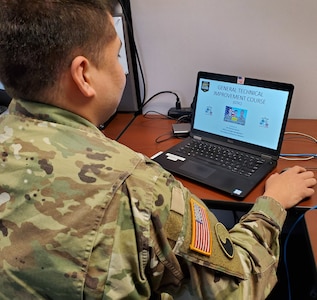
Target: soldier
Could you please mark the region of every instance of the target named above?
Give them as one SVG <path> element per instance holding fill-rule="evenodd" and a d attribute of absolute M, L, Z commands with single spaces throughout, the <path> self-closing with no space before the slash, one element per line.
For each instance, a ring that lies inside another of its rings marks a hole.
<path fill-rule="evenodd" d="M 121 43 L 116 33 L 111 16 L 111 4 L 104 0 L 0 0 L 0 79 L 13 99 L 6 114 L 0 117 L 0 299 L 155 299 L 164 296 L 181 297 L 183 291 L 188 290 L 194 299 L 262 299 L 268 295 L 276 283 L 276 270 L 279 258 L 279 235 L 286 216 L 286 210 L 314 193 L 313 187 L 316 183 L 313 173 L 297 166 L 281 174 L 274 174 L 267 180 L 264 195 L 258 198 L 254 206 L 229 232 L 203 204 L 169 173 L 148 158 L 104 136 L 97 128 L 115 112 L 125 84 L 125 76 L 117 58 Z"/>

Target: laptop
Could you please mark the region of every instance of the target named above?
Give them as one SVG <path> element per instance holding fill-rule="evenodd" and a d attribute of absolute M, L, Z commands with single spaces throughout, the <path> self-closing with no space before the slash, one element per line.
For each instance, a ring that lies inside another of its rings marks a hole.
<path fill-rule="evenodd" d="M 205 72 L 199 71 L 197 77 L 196 88 L 193 103 L 192 121 L 189 136 L 173 147 L 152 157 L 157 162 L 167 170 L 173 173 L 195 181 L 209 187 L 223 192 L 241 200 L 266 176 L 275 168 L 279 157 L 294 88 L 292 84 L 228 75 Z"/>

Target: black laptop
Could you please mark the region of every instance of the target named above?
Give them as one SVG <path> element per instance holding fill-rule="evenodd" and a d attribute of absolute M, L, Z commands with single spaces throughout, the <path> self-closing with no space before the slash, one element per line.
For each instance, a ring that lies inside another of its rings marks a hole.
<path fill-rule="evenodd" d="M 198 72 L 195 95 L 193 102 L 193 112 L 190 136 L 175 146 L 153 157 L 153 159 L 159 163 L 166 169 L 175 174 L 180 175 L 229 194 L 239 199 L 243 199 L 265 176 L 275 168 L 279 157 L 294 88 L 292 84 L 228 75 L 203 72 Z"/>

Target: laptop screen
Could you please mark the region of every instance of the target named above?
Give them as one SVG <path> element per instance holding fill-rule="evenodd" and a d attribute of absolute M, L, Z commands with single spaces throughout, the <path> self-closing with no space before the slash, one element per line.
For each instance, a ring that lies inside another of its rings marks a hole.
<path fill-rule="evenodd" d="M 200 72 L 197 81 L 195 110 L 192 129 L 238 141 L 243 142 L 270 149 L 277 150 L 279 146 L 281 134 L 286 121 L 290 104 L 290 100 L 293 90 L 293 86 L 289 84 L 285 84 L 234 76 L 230 76 Z"/>

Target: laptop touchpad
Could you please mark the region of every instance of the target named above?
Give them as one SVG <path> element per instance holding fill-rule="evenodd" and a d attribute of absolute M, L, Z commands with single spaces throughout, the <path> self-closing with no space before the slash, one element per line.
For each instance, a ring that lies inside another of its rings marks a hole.
<path fill-rule="evenodd" d="M 188 161 L 186 162 L 179 168 L 191 174 L 195 174 L 195 176 L 199 177 L 206 178 L 216 171 L 216 169 L 210 167 L 206 167 L 203 165 L 196 163 L 192 161 Z"/>

